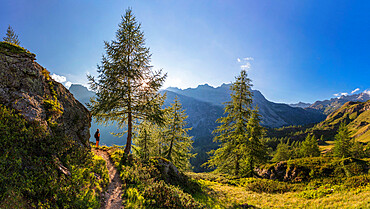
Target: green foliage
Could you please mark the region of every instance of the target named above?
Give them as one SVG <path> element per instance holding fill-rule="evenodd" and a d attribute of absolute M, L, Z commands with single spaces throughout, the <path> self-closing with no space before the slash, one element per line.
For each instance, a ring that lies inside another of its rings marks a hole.
<path fill-rule="evenodd" d="M 167 184 L 163 181 L 155 182 L 154 183 L 145 188 L 143 195 L 147 203 L 147 208 L 167 208 L 172 209 L 172 208 L 176 209 L 189 208 L 204 208 L 204 206 L 193 199 L 191 195 L 184 192 L 177 187 L 172 186 Z M 149 201 L 153 199 L 155 201 Z"/>
<path fill-rule="evenodd" d="M 122 149 L 115 148 L 110 150 L 109 149 L 110 156 L 118 170 L 123 183 L 124 197 L 124 204 L 126 208 L 204 208 L 204 206 L 196 201 L 194 199 L 191 195 L 199 193 L 200 188 L 197 183 L 187 178 L 183 178 L 182 181 L 172 179 L 168 176 L 163 176 L 158 163 L 159 159 L 163 161 L 168 161 L 162 158 L 151 158 L 148 162 L 144 163 L 140 160 L 136 159 L 134 155 L 126 155 Z"/>
<path fill-rule="evenodd" d="M 307 135 L 306 139 L 302 143 L 300 148 L 300 152 L 302 157 L 316 157 L 320 156 L 320 150 L 316 139 L 314 135 L 310 136 L 311 135 Z"/>
<path fill-rule="evenodd" d="M 290 191 L 291 191 L 293 186 L 290 184 L 285 182 L 281 182 L 276 180 L 262 179 L 253 179 L 253 180 L 246 184 L 244 184 L 244 187 L 248 190 L 261 193 L 261 192 L 268 193 L 284 193 Z"/>
<path fill-rule="evenodd" d="M 206 164 L 210 167 L 217 167 L 216 171 L 226 172 L 238 176 L 249 176 L 253 174 L 254 165 L 263 162 L 266 158 L 267 152 L 261 140 L 263 133 L 263 129 L 260 124 L 260 115 L 258 114 L 258 110 L 251 110 L 252 98 L 252 94 L 250 90 L 251 86 L 251 81 L 247 76 L 246 71 L 243 70 L 236 80 L 231 86 L 231 101 L 225 103 L 225 111 L 226 117 L 219 118 L 217 122 L 221 123 L 214 132 L 216 135 L 214 139 L 215 142 L 221 142 L 220 147 L 215 151 L 210 152 L 212 155 L 210 159 Z"/>
<path fill-rule="evenodd" d="M 20 42 L 18 38 L 18 35 L 16 34 L 15 33 L 11 26 L 9 24 L 6 35 L 3 39 L 5 42 L 11 43 L 16 45 L 20 45 Z"/>
<path fill-rule="evenodd" d="M 186 120 L 187 116 L 182 108 L 180 103 L 176 97 L 173 104 L 172 102 L 171 107 L 166 108 L 165 121 L 163 131 L 163 140 L 160 142 L 162 146 L 161 150 L 163 150 L 162 156 L 169 160 L 180 170 L 185 170 L 190 169 L 189 159 L 195 155 L 190 153 L 192 146 L 193 141 L 191 137 L 186 133 L 192 128 L 185 128 L 186 124 Z"/>
<path fill-rule="evenodd" d="M 308 199 L 314 199 L 323 197 L 328 195 L 338 190 L 341 187 L 334 185 L 336 186 L 327 185 L 323 185 L 318 188 L 314 188 L 305 190 L 299 193 L 298 195 L 301 197 Z"/>
<path fill-rule="evenodd" d="M 96 98 L 93 98 L 88 106 L 92 114 L 98 123 L 109 123 L 112 121 L 116 121 L 119 127 L 123 129 L 127 124 L 127 139 L 125 151 L 128 155 L 131 150 L 131 146 L 133 123 L 140 120 L 146 119 L 150 121 L 162 122 L 161 100 L 163 100 L 158 92 L 165 79 L 166 75 L 162 75 L 161 71 L 153 72 L 150 63 L 151 54 L 145 44 L 144 34 L 141 30 L 141 26 L 133 15 L 131 9 L 128 9 L 122 19 L 116 34 L 116 40 L 109 42 L 105 42 L 105 47 L 106 53 L 102 58 L 101 65 L 97 66 L 99 75 L 97 79 L 88 75 L 92 90 L 96 91 Z"/>
<path fill-rule="evenodd" d="M 0 208 L 3 208 L 9 204 L 19 205 L 19 208 L 99 208 L 99 194 L 108 182 L 108 175 L 105 166 L 105 162 L 98 158 L 92 156 L 89 150 L 80 146 L 74 141 L 67 138 L 57 129 L 54 130 L 54 136 L 49 135 L 47 131 L 36 122 L 27 122 L 22 115 L 15 113 L 15 111 L 0 105 L 0 136 L 1 140 L 0 153 Z M 67 173 L 62 171 L 62 167 L 66 167 Z"/>
<path fill-rule="evenodd" d="M 24 48 L 20 46 L 13 43 L 3 41 L 1 42 L 0 43 L 0 52 L 8 55 L 13 54 L 24 54 L 31 55 L 33 58 L 36 55 L 30 52 Z"/>
<path fill-rule="evenodd" d="M 350 133 L 345 123 L 341 123 L 337 135 L 335 135 L 335 138 L 334 155 L 338 157 L 350 157 L 351 155 L 351 149 L 353 145 L 353 141 L 350 137 Z"/>
<path fill-rule="evenodd" d="M 54 88 L 53 80 L 51 79 L 49 71 L 48 71 L 44 68 L 42 68 L 42 72 L 41 72 L 45 78 L 46 82 L 47 82 L 50 94 L 45 94 L 45 96 L 43 97 L 47 98 L 43 100 L 43 104 L 46 111 L 47 109 L 47 121 L 50 126 L 54 127 L 57 125 L 55 121 L 55 120 L 59 115 L 63 114 L 63 108 L 59 102 L 57 96 L 57 94 Z"/>
<path fill-rule="evenodd" d="M 144 161 L 148 161 L 151 156 L 158 156 L 159 152 L 158 154 L 159 144 L 161 139 L 158 136 L 157 138 L 155 133 L 156 133 L 159 127 L 157 125 L 150 122 L 146 120 L 145 120 L 135 127 L 134 136 L 133 142 L 134 142 L 133 150 L 135 155 L 139 157 Z"/>
<path fill-rule="evenodd" d="M 280 142 L 282 143 L 278 144 L 276 152 L 272 160 L 275 162 L 285 161 L 291 159 L 292 154 L 290 148 L 290 146 L 286 143 Z"/>

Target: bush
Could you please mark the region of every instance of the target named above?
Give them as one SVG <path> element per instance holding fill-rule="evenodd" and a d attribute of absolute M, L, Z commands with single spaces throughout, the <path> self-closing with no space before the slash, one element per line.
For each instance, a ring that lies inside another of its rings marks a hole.
<path fill-rule="evenodd" d="M 299 193 L 299 196 L 308 199 L 314 199 L 326 196 L 334 192 L 335 191 L 336 191 L 341 187 L 337 186 L 325 185 L 318 188 L 310 189 L 303 191 Z"/>
<path fill-rule="evenodd" d="M 178 188 L 167 184 L 163 181 L 160 181 L 148 186 L 144 191 L 143 197 L 146 199 L 145 204 L 148 208 L 171 208 L 175 209 L 190 208 L 204 208 L 205 206 L 199 203 L 192 198 L 192 196 L 184 192 Z"/>
<path fill-rule="evenodd" d="M 268 193 L 284 193 L 289 191 L 293 188 L 292 185 L 289 184 L 285 182 L 280 182 L 276 180 L 262 179 L 254 179 L 249 182 L 245 184 L 244 185 L 246 189 L 254 192 L 263 193 L 261 192 Z"/>
<path fill-rule="evenodd" d="M 16 205 L 20 205 L 19 208 L 98 208 L 100 204 L 100 193 L 104 187 L 108 184 L 108 176 L 105 164 L 100 158 L 94 157 L 89 150 L 81 146 L 75 141 L 63 136 L 61 132 L 55 129 L 53 136 L 49 135 L 47 131 L 36 122 L 27 122 L 22 115 L 18 114 L 14 111 L 0 105 L 0 137 L 1 141 L 0 152 L 0 208 L 4 208 L 7 204 Z M 62 172 L 61 166 L 65 167 L 66 172 Z"/>
<path fill-rule="evenodd" d="M 126 155 L 121 148 L 113 148 L 108 151 L 115 165 L 120 173 L 120 177 L 123 183 L 125 207 L 132 208 L 203 208 L 203 205 L 194 200 L 194 198 L 188 193 L 196 193 L 197 189 L 201 190 L 200 185 L 196 182 L 186 177 L 178 181 L 164 181 L 166 177 L 161 174 L 157 159 L 152 159 L 147 163 L 143 163 L 132 155 Z M 179 185 L 170 185 L 175 184 L 179 183 Z"/>

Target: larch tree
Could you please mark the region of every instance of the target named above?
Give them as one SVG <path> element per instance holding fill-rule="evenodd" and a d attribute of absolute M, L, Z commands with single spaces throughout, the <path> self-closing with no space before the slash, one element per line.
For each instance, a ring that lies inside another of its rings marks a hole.
<path fill-rule="evenodd" d="M 321 153 L 319 148 L 318 143 L 314 135 L 311 136 L 309 133 L 306 138 L 302 143 L 300 149 L 301 157 L 316 157 L 320 156 Z"/>
<path fill-rule="evenodd" d="M 212 168 L 216 167 L 216 170 L 223 172 L 230 173 L 236 176 L 243 175 L 251 175 L 253 172 L 253 166 L 257 163 L 264 160 L 267 153 L 262 144 L 261 139 L 263 135 L 263 129 L 260 125 L 260 117 L 257 109 L 253 111 L 251 107 L 252 103 L 251 81 L 247 76 L 246 70 L 242 70 L 239 76 L 236 77 L 236 81 L 231 86 L 231 101 L 226 102 L 224 108 L 226 116 L 218 119 L 217 122 L 221 123 L 214 131 L 215 136 L 214 141 L 222 143 L 218 149 L 210 152 L 211 156 L 206 165 Z"/>
<path fill-rule="evenodd" d="M 148 161 L 151 155 L 152 157 L 153 155 L 157 149 L 157 143 L 155 143 L 155 139 L 153 138 L 153 134 L 155 126 L 156 125 L 152 123 L 149 121 L 145 120 L 138 124 L 135 128 L 135 129 L 133 141 L 134 143 L 133 147 L 134 153 L 140 157 L 143 161 Z"/>
<path fill-rule="evenodd" d="M 267 154 L 267 149 L 263 143 L 262 140 L 265 130 L 260 124 L 261 120 L 261 116 L 258 112 L 258 107 L 256 106 L 252 111 L 251 116 L 248 121 L 247 126 L 247 132 L 245 135 L 244 141 L 242 141 L 240 147 L 240 151 L 243 155 L 244 162 L 242 168 L 243 175 L 248 176 L 252 176 L 254 172 L 255 165 L 263 163 L 266 161 L 268 153 Z"/>
<path fill-rule="evenodd" d="M 14 31 L 10 25 L 9 24 L 6 35 L 3 39 L 4 41 L 18 45 L 20 45 L 20 40 L 19 42 L 18 36 Z"/>
<path fill-rule="evenodd" d="M 341 123 L 337 133 L 335 136 L 334 153 L 335 156 L 338 157 L 350 157 L 352 153 L 351 152 L 352 148 L 354 144 L 352 139 L 351 139 L 349 130 L 345 123 Z"/>
<path fill-rule="evenodd" d="M 144 161 L 148 161 L 151 157 L 156 156 L 160 156 L 160 152 L 163 141 L 162 133 L 163 127 L 165 123 L 161 124 L 157 124 L 153 122 L 147 120 L 143 120 L 136 124 L 134 129 L 133 146 L 134 153 L 138 156 Z M 160 104 L 163 106 L 166 95 L 164 94 L 161 98 Z"/>
<path fill-rule="evenodd" d="M 163 144 L 162 142 L 163 149 L 162 156 L 171 161 L 175 166 L 181 170 L 185 170 L 190 168 L 190 158 L 196 156 L 191 153 L 192 145 L 193 141 L 191 136 L 188 136 L 188 131 L 192 128 L 185 128 L 186 124 L 186 118 L 188 117 L 182 107 L 177 97 L 176 97 L 174 101 L 170 107 L 166 108 L 166 118 L 165 126 L 163 130 Z"/>
<path fill-rule="evenodd" d="M 290 146 L 286 143 L 280 142 L 278 145 L 275 153 L 272 160 L 275 162 L 285 161 L 290 159 L 291 157 L 291 150 Z"/>
<path fill-rule="evenodd" d="M 132 136 L 132 131 L 134 123 L 138 121 L 145 120 L 160 122 L 163 121 L 163 112 L 161 106 L 161 96 L 158 91 L 167 76 L 160 71 L 153 71 L 150 64 L 151 56 L 149 49 L 145 45 L 144 33 L 141 30 L 141 26 L 134 17 L 131 9 L 127 9 L 116 33 L 116 39 L 105 43 L 106 54 L 102 58 L 101 65 L 98 65 L 98 78 L 88 75 L 89 82 L 92 90 L 96 91 L 96 98 L 92 98 L 88 106 L 94 118 L 101 124 L 109 124 L 116 121 L 120 129 L 127 129 L 127 140 L 124 152 L 127 154 L 131 152 Z M 124 134 L 119 132 L 118 137 Z"/>

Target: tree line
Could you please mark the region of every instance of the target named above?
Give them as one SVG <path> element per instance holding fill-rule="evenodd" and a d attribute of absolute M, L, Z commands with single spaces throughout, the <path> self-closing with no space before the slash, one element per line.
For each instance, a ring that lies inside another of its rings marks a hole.
<path fill-rule="evenodd" d="M 91 87 L 96 93 L 96 98 L 92 98 L 88 106 L 95 119 L 102 124 L 108 124 L 115 120 L 122 130 L 127 128 L 127 140 L 124 153 L 129 154 L 133 143 L 133 152 L 145 161 L 154 156 L 161 156 L 171 161 L 182 170 L 190 168 L 189 158 L 195 156 L 191 153 L 193 140 L 187 133 L 190 129 L 186 127 L 186 114 L 177 98 L 170 107 L 162 108 L 165 95 L 160 95 L 159 90 L 167 75 L 160 71 L 154 71 L 150 63 L 151 56 L 149 48 L 145 46 L 144 34 L 141 30 L 141 24 L 137 22 L 132 10 L 128 9 L 123 17 L 116 33 L 116 39 L 105 43 L 105 53 L 98 68 L 99 77 L 88 76 Z M 216 134 L 215 141 L 221 142 L 220 148 L 211 153 L 212 157 L 206 166 L 215 167 L 221 171 L 230 171 L 236 175 L 244 173 L 250 175 L 256 162 L 263 162 L 266 158 L 266 153 L 261 140 L 264 130 L 260 124 L 260 116 L 257 109 L 252 108 L 251 80 L 247 76 L 246 71 L 242 71 L 231 87 L 232 93 L 232 101 L 225 103 L 225 109 L 226 117 L 218 119 L 220 126 L 213 132 Z M 116 133 L 118 137 L 124 133 Z"/>
<path fill-rule="evenodd" d="M 91 87 L 96 93 L 96 98 L 92 98 L 88 106 L 95 119 L 102 124 L 108 124 L 115 121 L 124 132 L 115 134 L 120 137 L 127 132 L 127 139 L 125 149 L 125 154 L 133 153 L 144 161 L 148 161 L 152 157 L 163 157 L 171 161 L 181 170 L 191 169 L 189 158 L 196 156 L 191 153 L 193 140 L 188 134 L 190 128 L 186 128 L 186 115 L 177 97 L 169 107 L 163 108 L 164 101 L 167 96 L 158 93 L 168 75 L 159 70 L 155 71 L 150 64 L 151 56 L 149 48 L 145 46 L 144 34 L 131 9 L 128 9 L 124 15 L 116 33 L 116 39 L 105 43 L 105 53 L 98 68 L 99 77 L 88 76 Z M 231 86 L 231 101 L 224 103 L 225 117 L 221 117 L 217 121 L 220 125 L 213 131 L 214 141 L 219 144 L 218 149 L 209 152 L 210 158 L 203 166 L 213 168 L 217 171 L 231 174 L 237 176 L 253 176 L 255 167 L 269 160 L 271 149 L 267 146 L 265 136 L 266 130 L 260 125 L 261 117 L 258 111 L 258 107 L 252 107 L 252 94 L 251 90 L 252 84 L 245 70 L 242 70 Z M 321 155 L 317 139 L 312 135 L 307 135 L 306 139 L 302 142 L 281 141 L 273 155 L 272 161 L 281 161 L 301 157 L 315 157 Z M 341 125 L 338 133 L 335 137 L 336 141 L 333 151 L 334 155 L 339 157 L 362 156 L 360 144 L 352 140 L 345 125 Z"/>

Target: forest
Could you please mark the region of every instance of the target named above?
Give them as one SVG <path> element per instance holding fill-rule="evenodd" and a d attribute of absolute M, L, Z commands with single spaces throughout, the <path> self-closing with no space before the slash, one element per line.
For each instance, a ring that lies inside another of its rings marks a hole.
<path fill-rule="evenodd" d="M 131 9 L 127 9 L 122 18 L 113 40 L 104 42 L 105 51 L 98 66 L 97 76 L 88 75 L 90 89 L 97 95 L 91 98 L 86 108 L 61 84 L 52 79 L 49 72 L 34 61 L 36 55 L 22 47 L 17 35 L 10 26 L 0 46 L 0 72 L 3 78 L 0 84 L 0 160 L 0 208 L 370 208 L 370 100 L 365 102 L 349 101 L 328 114 L 325 120 L 315 123 L 274 128 L 263 126 L 259 107 L 253 104 L 252 80 L 248 76 L 247 71 L 242 69 L 229 86 L 230 100 L 223 103 L 223 116 L 216 119 L 217 126 L 212 132 L 213 138 L 202 144 L 209 147 L 202 151 L 193 147 L 195 141 L 187 122 L 187 110 L 183 108 L 180 99 L 176 97 L 166 106 L 167 93 L 160 92 L 168 75 L 161 70 L 155 70 L 151 63 L 151 51 L 146 45 L 143 29 Z M 127 137 L 125 146 L 99 146 L 95 141 L 96 136 L 89 137 L 91 118 L 102 126 L 115 124 L 120 132 L 112 134 L 118 138 Z M 195 164 L 200 170 L 194 171 Z"/>

